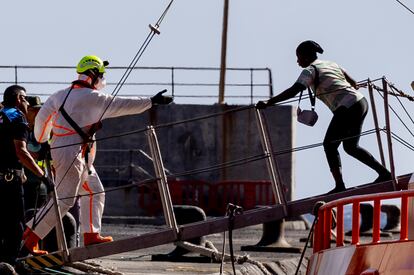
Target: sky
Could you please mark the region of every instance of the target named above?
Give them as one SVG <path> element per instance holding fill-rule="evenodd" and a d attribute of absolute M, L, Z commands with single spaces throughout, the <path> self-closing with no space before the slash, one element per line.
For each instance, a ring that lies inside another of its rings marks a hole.
<path fill-rule="evenodd" d="M 301 41 L 311 39 L 317 41 L 326 51 L 319 58 L 334 61 L 344 67 L 356 80 L 371 79 L 385 76 L 400 89 L 413 95 L 410 84 L 414 77 L 412 70 L 414 39 L 412 32 L 414 16 L 393 0 L 304 1 L 294 0 L 287 1 L 269 0 L 230 0 L 227 58 L 228 67 L 249 67 L 271 68 L 273 77 L 275 94 L 294 84 L 301 70 L 296 62 L 295 49 Z M 117 1 L 99 0 L 82 1 L 78 0 L 64 1 L 43 0 L 39 1 L 6 1 L 1 4 L 0 26 L 2 35 L 0 65 L 57 65 L 74 66 L 85 54 L 94 54 L 109 60 L 112 66 L 127 66 L 148 34 L 148 24 L 154 24 L 170 1 L 163 0 Z M 221 33 L 223 9 L 223 0 L 175 0 L 161 26 L 161 35 L 155 37 L 137 66 L 187 66 L 220 67 Z M 296 187 L 295 198 L 301 198 L 326 192 L 332 188 L 333 184 L 322 148 L 317 148 L 296 153 Z M 296 147 L 322 141 L 331 116 L 330 111 L 318 100 L 316 107 L 320 118 L 315 127 L 296 125 Z M 345 154 L 341 149 L 345 182 L 348 187 L 372 181 L 377 177 L 371 170 Z M 413 171 L 412 151 L 394 142 L 396 174 L 404 174 Z M 392 116 L 391 129 L 412 144 L 414 139 L 396 118 Z M 361 139 L 361 144 L 378 157 L 375 136 L 371 135 Z M 36 79 L 46 81 L 52 77 L 53 72 L 44 71 L 34 74 Z M 365 131 L 373 128 L 371 111 L 364 126 Z M 413 103 L 402 99 L 411 116 L 414 112 Z M 64 81 L 71 81 L 75 77 L 74 73 L 66 72 Z M 414 129 L 413 124 L 405 116 L 404 120 L 410 129 Z M 414 4 L 407 0 L 405 4 L 414 9 Z M 108 81 L 118 81 L 113 77 L 108 76 Z M 4 80 L 8 71 L 0 79 Z M 366 90 L 361 91 L 368 96 Z"/>

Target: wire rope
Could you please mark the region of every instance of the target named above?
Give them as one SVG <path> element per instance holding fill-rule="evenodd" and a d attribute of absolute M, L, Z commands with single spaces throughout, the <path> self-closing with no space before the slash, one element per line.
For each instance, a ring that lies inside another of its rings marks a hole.
<path fill-rule="evenodd" d="M 414 121 L 410 114 L 409 113 L 405 106 L 402 102 L 399 97 L 396 96 L 397 99 L 404 111 L 410 120 L 413 124 L 414 126 Z M 393 86 L 390 86 L 392 90 L 393 88 L 394 90 Z"/>
<path fill-rule="evenodd" d="M 397 2 L 403 7 L 407 10 L 412 14 L 414 15 L 414 11 L 410 9 L 410 8 L 400 1 L 398 0 L 394 0 Z"/>
<path fill-rule="evenodd" d="M 207 167 L 196 169 L 186 171 L 169 175 L 169 177 L 178 178 L 180 177 L 193 175 L 202 173 L 215 171 L 220 169 L 233 167 L 246 164 L 264 159 L 268 157 L 266 153 L 257 155 L 225 162 Z M 106 193 L 129 188 L 142 186 L 159 180 L 159 178 L 151 178 L 144 180 L 137 183 L 133 183 L 116 187 L 109 188 L 104 191 L 92 193 L 93 194 Z M 317 143 L 289 149 L 272 152 L 275 156 L 280 155 L 296 152 L 321 146 L 324 143 Z M 375 133 L 376 131 L 375 129 L 371 129 L 363 132 L 359 135 L 344 138 L 340 140 L 336 140 L 333 142 L 342 141 L 360 136 L 363 136 Z M 59 199 L 61 200 L 84 196 L 89 196 L 90 194 L 84 195 L 78 195 L 69 197 L 61 198 Z"/>
<path fill-rule="evenodd" d="M 242 107 L 211 114 L 200 116 L 194 118 L 168 123 L 157 125 L 153 127 L 156 129 L 158 129 L 172 126 L 196 121 L 214 117 L 220 116 L 231 113 L 245 110 L 255 107 L 252 105 Z M 95 138 L 94 142 L 106 140 L 140 133 L 144 132 L 148 129 L 140 129 L 118 134 L 111 136 L 99 138 Z M 291 103 L 298 102 L 300 96 L 295 96 L 293 99 L 284 101 L 284 102 L 274 104 L 274 106 L 278 106 L 285 105 Z M 64 145 L 53 147 L 50 149 L 58 149 L 67 147 L 75 145 L 83 145 L 82 141 L 77 143 L 75 143 Z M 373 85 L 373 88 L 379 91 L 383 90 L 377 86 Z M 384 78 L 379 78 L 377 79 L 371 80 L 371 82 L 379 81 Z M 369 80 L 363 80 L 357 83 L 364 83 Z M 309 97 L 308 95 L 303 95 L 304 100 Z M 326 94 L 324 92 L 320 95 Z M 328 94 L 332 92 L 327 92 Z"/>
<path fill-rule="evenodd" d="M 411 135 L 413 138 L 414 136 L 414 134 L 409 128 L 406 124 L 407 123 L 404 123 L 402 119 L 390 104 L 388 104 L 389 107 L 394 114 L 406 129 Z M 373 87 L 376 91 L 377 89 L 378 94 L 383 98 L 383 96 L 380 92 L 380 90 L 383 90 L 379 88 L 374 85 L 373 86 Z"/>
<path fill-rule="evenodd" d="M 156 23 L 155 28 L 150 25 L 151 31 L 127 68 L 123 76 L 114 89 L 112 93 L 113 97 L 104 110 L 101 115 L 98 121 L 101 121 L 104 115 L 111 104 L 124 83 L 127 79 L 133 68 L 136 64 L 148 46 L 150 41 L 151 41 L 153 36 L 157 33 L 159 34 L 158 27 L 159 27 L 167 12 L 171 6 L 174 1 L 175 0 L 171 0 L 167 7 L 162 14 Z M 37 223 L 32 225 L 33 229 L 45 216 L 49 212 L 53 205 L 51 202 L 50 207 L 44 206 L 38 214 Z M 57 183 L 56 188 L 62 183 L 71 168 L 81 152 L 82 152 L 82 146 L 69 166 L 66 170 L 59 183 Z M 70 146 L 79 145 L 83 145 L 84 142 L 81 143 L 68 145 L 69 146 L 50 148 L 51 150 L 54 149 L 62 148 Z M 96 141 L 93 139 L 92 143 Z"/>
<path fill-rule="evenodd" d="M 393 133 L 391 133 L 394 140 L 395 140 L 404 146 L 412 151 L 414 151 L 414 146 L 409 143 L 405 140 L 399 136 L 392 132 Z"/>
<path fill-rule="evenodd" d="M 101 115 L 99 121 L 101 121 L 104 115 L 110 106 L 131 73 L 152 40 L 155 34 L 161 34 L 158 30 L 161 24 L 172 4 L 175 0 L 171 0 L 167 7 L 159 18 L 154 26 L 150 25 L 150 31 L 146 38 L 139 49 L 130 63 L 119 81 L 113 90 L 111 94 L 113 96 Z"/>
<path fill-rule="evenodd" d="M 250 105 L 242 107 L 224 111 L 222 112 L 205 115 L 196 117 L 191 119 L 187 119 L 170 123 L 161 124 L 157 125 L 154 126 L 154 129 L 158 129 L 162 128 L 169 127 L 181 124 L 192 122 L 214 117 L 223 116 L 223 115 L 236 112 L 249 109 L 254 108 L 254 106 Z M 97 138 L 94 139 L 93 142 L 96 142 L 115 138 L 142 133 L 148 130 L 145 127 L 144 129 L 140 129 L 122 133 L 116 135 L 112 135 L 107 137 Z M 59 146 L 51 147 L 51 149 L 58 149 L 72 146 L 77 145 L 82 145 L 83 143 L 84 142 L 79 142 L 77 143 L 73 143 Z"/>
<path fill-rule="evenodd" d="M 245 164 L 263 159 L 269 156 L 263 154 L 252 156 L 246 158 L 234 160 L 202 168 L 182 172 L 170 175 L 173 177 L 180 177 L 198 174 L 236 166 Z M 178 121 L 171 123 L 161 124 L 154 127 L 160 129 L 161 128 L 170 127 L 179 124 L 192 122 L 231 113 L 250 109 L 255 106 L 250 105 L 239 108 L 236 108 L 222 112 L 201 116 L 195 118 Z M 286 149 L 273 152 L 275 156 L 315 148 L 323 145 L 323 143 L 315 143 L 290 149 Z M 110 192 L 135 186 L 139 186 L 148 182 L 155 181 L 158 179 L 154 178 L 152 179 L 148 179 L 139 183 L 134 183 L 122 186 L 111 188 L 106 191 L 96 193 Z M 125 136 L 144 132 L 147 129 L 141 129 L 112 136 L 100 138 L 95 140 L 96 141 Z M 414 151 L 414 147 L 400 137 L 393 133 L 393 138 L 403 145 Z M 345 138 L 340 140 L 336 140 L 335 142 L 340 141 L 345 141 L 345 140 L 374 133 L 378 130 L 372 129 L 363 132 L 359 135 Z M 76 145 L 74 144 L 67 145 L 53 148 L 54 149 Z M 395 111 L 396 110 L 392 109 L 399 119 L 402 121 Z M 379 89 L 374 84 L 374 88 L 378 91 Z M 73 197 L 60 198 L 63 199 L 68 199 Z M 79 195 L 75 196 L 79 198 Z M 365 80 L 360 82 L 364 82 Z"/>

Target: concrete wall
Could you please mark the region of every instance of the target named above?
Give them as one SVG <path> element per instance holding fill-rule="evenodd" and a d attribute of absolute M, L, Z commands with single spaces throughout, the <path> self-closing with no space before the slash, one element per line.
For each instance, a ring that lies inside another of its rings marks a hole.
<path fill-rule="evenodd" d="M 225 162 L 256 156 L 263 153 L 260 141 L 254 107 L 241 111 L 228 113 L 223 116 L 216 116 L 200 120 L 196 120 L 165 127 L 161 127 L 156 130 L 165 167 L 173 174 L 179 174 L 196 169 L 205 168 Z M 154 176 L 153 165 L 149 159 L 136 150 L 144 150 L 149 156 L 150 152 L 145 131 L 138 131 L 133 134 L 98 142 L 98 151 L 95 163 L 99 174 L 106 188 L 125 184 L 129 179 L 138 181 L 148 178 L 147 173 Z M 103 129 L 98 132 L 98 138 L 106 137 L 140 129 L 145 129 L 147 125 L 157 126 L 196 118 L 242 107 L 243 106 L 197 105 L 177 105 L 173 104 L 168 106 L 158 106 L 145 113 L 138 115 L 105 120 Z M 269 107 L 264 112 L 273 146 L 273 152 L 292 148 L 295 133 L 293 120 L 295 116 L 292 106 Z M 242 165 L 218 170 L 178 177 L 182 179 L 194 179 L 215 182 L 225 180 L 269 180 L 265 159 Z M 138 204 L 137 188 L 112 192 L 107 192 L 105 215 L 139 215 L 143 213 Z M 283 154 L 276 157 L 281 174 L 282 182 L 286 185 L 291 187 L 287 196 L 289 201 L 294 191 L 294 184 L 293 158 L 292 154 Z M 115 149 L 120 151 L 104 151 L 109 149 Z"/>

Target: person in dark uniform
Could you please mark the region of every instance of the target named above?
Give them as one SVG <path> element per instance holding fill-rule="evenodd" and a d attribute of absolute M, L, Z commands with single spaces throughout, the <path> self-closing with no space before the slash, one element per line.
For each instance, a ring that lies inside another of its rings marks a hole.
<path fill-rule="evenodd" d="M 22 185 L 25 181 L 25 177 L 23 167 L 30 170 L 46 184 L 50 184 L 44 173 L 27 150 L 28 126 L 25 115 L 27 114 L 28 105 L 25 88 L 18 85 L 13 85 L 5 89 L 2 103 L 3 107 L 0 111 L 0 150 L 1 154 L 0 161 L 0 217 L 2 222 L 0 228 L 0 262 L 5 262 L 15 266 L 19 251 L 23 233 L 24 219 L 24 211 L 23 190 Z"/>

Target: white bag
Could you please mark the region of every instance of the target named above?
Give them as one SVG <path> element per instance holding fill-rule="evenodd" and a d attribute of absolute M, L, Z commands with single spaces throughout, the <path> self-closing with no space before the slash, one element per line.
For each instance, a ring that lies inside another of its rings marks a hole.
<path fill-rule="evenodd" d="M 299 108 L 298 106 L 297 113 L 297 121 L 308 126 L 312 126 L 311 127 L 317 122 L 318 118 L 318 117 L 317 113 L 313 110 L 301 110 L 300 106 Z"/>
<path fill-rule="evenodd" d="M 318 116 L 314 109 L 315 109 L 316 94 L 314 96 L 310 88 L 308 86 L 308 95 L 310 100 L 311 106 L 311 110 L 303 110 L 299 107 L 303 92 L 302 90 L 299 97 L 299 99 L 297 111 L 297 121 L 301 123 L 312 127 L 317 122 L 318 118 Z M 316 89 L 319 84 L 319 74 L 317 69 L 315 65 L 311 65 L 314 69 L 315 71 L 314 88 L 316 92 Z"/>

